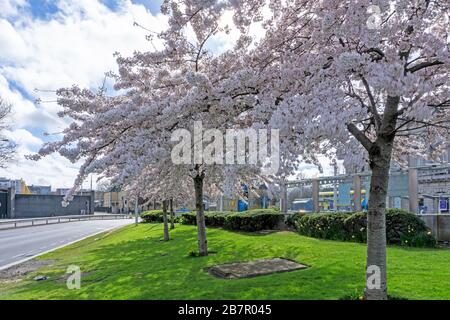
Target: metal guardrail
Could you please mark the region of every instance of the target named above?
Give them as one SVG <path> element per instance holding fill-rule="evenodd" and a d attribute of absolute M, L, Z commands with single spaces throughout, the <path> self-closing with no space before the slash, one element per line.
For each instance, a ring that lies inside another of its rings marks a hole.
<path fill-rule="evenodd" d="M 131 215 L 119 214 L 105 214 L 103 215 L 82 215 L 62 216 L 44 217 L 40 218 L 18 219 L 14 219 L 10 220 L 0 221 L 0 230 L 12 229 L 26 227 L 55 224 L 61 223 L 65 223 L 77 221 L 103 220 L 129 219 L 133 218 Z"/>

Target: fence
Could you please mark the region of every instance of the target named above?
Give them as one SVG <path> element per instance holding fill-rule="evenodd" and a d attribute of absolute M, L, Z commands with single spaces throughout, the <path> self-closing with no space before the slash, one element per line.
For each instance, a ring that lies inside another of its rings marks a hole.
<path fill-rule="evenodd" d="M 370 172 L 363 173 L 306 179 L 294 181 L 286 181 L 282 186 L 280 207 L 283 212 L 296 211 L 312 212 L 327 211 L 358 211 L 366 209 L 369 201 L 370 180 L 371 176 Z M 390 175 L 387 199 L 387 208 L 399 208 L 419 214 L 434 214 L 449 213 L 450 185 L 450 165 L 437 165 L 433 166 L 417 167 L 404 170 L 391 171 Z"/>
<path fill-rule="evenodd" d="M 434 236 L 440 241 L 450 241 L 450 214 L 427 214 L 418 216 L 424 221 L 428 228 L 430 228 Z"/>
<path fill-rule="evenodd" d="M 133 218 L 129 215 L 121 215 L 108 214 L 104 215 L 80 215 L 64 216 L 46 217 L 42 218 L 20 219 L 15 219 L 0 221 L 0 230 L 19 228 L 26 227 L 64 223 L 79 221 L 102 220 L 128 219 Z"/>

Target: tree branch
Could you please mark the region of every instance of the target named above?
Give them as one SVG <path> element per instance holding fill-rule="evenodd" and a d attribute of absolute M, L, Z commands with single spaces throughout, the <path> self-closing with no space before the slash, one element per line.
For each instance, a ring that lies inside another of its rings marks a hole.
<path fill-rule="evenodd" d="M 407 69 L 407 71 L 413 73 L 422 69 L 433 66 L 440 65 L 444 64 L 444 63 L 438 60 L 434 60 L 436 61 L 426 62 L 420 63 L 412 67 Z"/>
<path fill-rule="evenodd" d="M 367 81 L 364 76 L 361 75 L 362 83 L 363 81 L 364 86 L 369 98 L 370 104 L 370 109 L 372 113 L 374 116 L 375 123 L 377 128 L 380 128 L 381 123 L 381 119 L 376 107 L 376 103 L 371 91 L 370 87 Z"/>
<path fill-rule="evenodd" d="M 351 123 L 349 123 L 348 125 L 347 123 L 347 128 L 352 135 L 362 144 L 364 148 L 368 151 L 371 149 L 373 142 L 362 132 L 357 128 L 355 124 Z"/>

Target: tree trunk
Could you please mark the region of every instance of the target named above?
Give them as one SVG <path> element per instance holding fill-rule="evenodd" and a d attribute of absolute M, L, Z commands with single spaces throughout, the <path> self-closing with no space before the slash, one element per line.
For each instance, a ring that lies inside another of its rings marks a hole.
<path fill-rule="evenodd" d="M 208 255 L 207 246 L 206 231 L 204 211 L 203 204 L 203 185 L 204 175 L 196 175 L 193 180 L 194 180 L 195 197 L 196 207 L 196 212 L 198 235 L 198 248 L 200 256 L 204 256 Z"/>
<path fill-rule="evenodd" d="M 386 201 L 389 178 L 389 171 L 394 139 L 395 139 L 400 97 L 396 96 L 388 96 L 386 101 L 383 115 L 381 116 L 376 112 L 372 115 L 377 131 L 377 135 L 376 140 L 372 142 L 368 137 L 353 124 L 349 124 L 347 127 L 350 132 L 364 147 L 368 151 L 371 170 L 372 171 L 367 218 L 367 250 L 365 299 L 370 300 L 387 300 L 386 255 Z"/>
<path fill-rule="evenodd" d="M 368 209 L 367 222 L 367 250 L 366 273 L 366 283 L 365 298 L 369 300 L 383 300 L 387 299 L 386 257 L 386 225 L 385 221 L 386 201 L 389 176 L 389 163 L 380 159 L 372 159 L 372 171 Z"/>
<path fill-rule="evenodd" d="M 372 172 L 369 199 L 367 221 L 367 249 L 365 298 L 368 300 L 387 300 L 386 243 L 386 201 L 388 188 L 390 164 L 393 147 L 393 143 L 395 136 L 394 130 L 396 125 L 396 117 L 394 113 L 398 104 L 397 100 L 388 100 L 390 105 L 386 108 L 382 126 L 377 138 L 369 150 L 370 167 Z"/>
<path fill-rule="evenodd" d="M 170 240 L 169 235 L 168 223 L 167 208 L 167 200 L 163 200 L 162 204 L 163 210 L 164 234 L 164 241 L 168 241 Z"/>
<path fill-rule="evenodd" d="M 175 228 L 174 221 L 175 217 L 174 216 L 173 203 L 173 199 L 170 199 L 169 202 L 170 211 L 170 215 L 171 221 L 170 220 L 171 226 L 170 224 L 170 229 L 174 229 Z"/>

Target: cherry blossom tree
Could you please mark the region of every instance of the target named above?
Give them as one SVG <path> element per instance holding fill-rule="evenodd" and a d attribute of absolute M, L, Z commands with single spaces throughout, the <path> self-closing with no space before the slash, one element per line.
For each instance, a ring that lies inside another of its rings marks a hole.
<path fill-rule="evenodd" d="M 448 7 L 444 4 L 432 0 L 324 1 L 291 0 L 281 1 L 251 0 L 165 0 L 160 10 L 169 17 L 169 27 L 164 33 L 148 36 L 164 43 L 162 48 L 147 52 L 138 52 L 127 58 L 117 55 L 119 74 L 115 75 L 117 95 L 108 97 L 103 90 L 95 92 L 74 87 L 58 90 L 58 100 L 63 109 L 60 116 L 69 116 L 74 120 L 61 141 L 47 144 L 34 159 L 57 151 L 73 161 L 85 159 L 74 186 L 79 186 L 88 173 L 94 172 L 116 177 L 129 183 L 145 175 L 145 169 L 170 165 L 175 181 L 183 177 L 190 177 L 195 191 L 200 255 L 207 255 L 203 208 L 203 190 L 206 178 L 219 185 L 222 179 L 243 174 L 238 169 L 202 164 L 171 166 L 169 159 L 172 133 L 178 129 L 192 128 L 196 121 L 202 121 L 205 127 L 223 129 L 229 127 L 261 126 L 280 129 L 283 175 L 294 170 L 302 160 L 319 164 L 317 156 L 322 153 L 331 158 L 344 157 L 345 161 L 357 164 L 368 163 L 372 171 L 368 219 L 367 281 L 366 299 L 387 299 L 385 218 L 386 196 L 391 161 L 405 162 L 407 156 L 413 154 L 438 155 L 449 138 L 449 98 Z M 231 30 L 239 35 L 233 48 L 215 56 L 207 49 L 208 41 Z M 373 265 L 380 270 L 379 281 L 371 284 Z M 253 25 L 258 27 L 261 38 L 257 42 L 250 34 Z M 222 24 L 231 11 L 231 24 Z"/>
<path fill-rule="evenodd" d="M 193 12 L 187 7 L 167 6 L 163 4 L 162 11 L 170 16 L 168 30 L 156 35 L 150 31 L 149 40 L 153 43 L 154 37 L 162 43 L 161 47 L 147 52 L 135 52 L 130 58 L 116 54 L 119 74 L 109 73 L 115 80 L 115 95 L 108 95 L 104 87 L 97 91 L 82 89 L 77 86 L 59 89 L 56 93 L 62 110 L 58 115 L 73 119 L 72 124 L 64 130 L 61 141 L 44 144 L 38 154 L 28 157 L 35 160 L 54 152 L 58 152 L 73 162 L 83 161 L 72 191 L 66 196 L 65 201 L 70 201 L 74 193 L 88 174 L 95 173 L 102 177 L 111 178 L 113 182 L 140 193 L 138 181 L 155 184 L 151 188 L 143 187 L 144 192 L 149 192 L 162 201 L 175 198 L 178 192 L 189 195 L 184 188 L 193 187 L 196 201 L 199 250 L 200 255 L 207 255 L 206 231 L 203 208 L 203 193 L 205 182 L 210 186 L 218 185 L 244 174 L 253 174 L 257 171 L 240 168 L 225 169 L 223 165 L 199 163 L 173 165 L 169 152 L 174 143 L 171 139 L 172 133 L 179 129 L 189 130 L 200 120 L 206 128 L 224 129 L 230 126 L 239 126 L 244 124 L 234 120 L 253 104 L 255 91 L 250 87 L 240 88 L 238 78 L 245 78 L 247 73 L 238 73 L 245 61 L 240 58 L 247 42 L 242 42 L 238 49 L 214 56 L 205 46 L 218 32 L 226 32 L 226 26 L 220 26 L 216 16 L 205 13 Z M 184 179 L 191 179 L 191 183 L 185 183 Z M 227 182 L 227 186 L 240 184 Z"/>
<path fill-rule="evenodd" d="M 166 147 L 164 164 L 174 166 L 167 157 L 169 150 L 167 149 L 169 138 L 176 129 L 191 130 L 199 120 L 207 127 L 219 130 L 227 128 L 237 115 L 245 111 L 253 101 L 253 90 L 247 86 L 244 90 L 234 85 L 232 79 L 243 75 L 235 75 L 244 62 L 239 58 L 246 45 L 242 43 L 239 50 L 229 51 L 215 57 L 207 48 L 208 41 L 221 32 L 226 32 L 226 26 L 220 26 L 215 16 L 205 12 L 193 12 L 189 6 L 180 7 L 168 2 L 162 5 L 162 12 L 169 15 L 169 29 L 160 34 L 159 38 L 164 40 L 164 50 L 133 54 L 129 59 L 118 56 L 119 74 L 115 88 L 128 91 L 128 96 L 132 97 L 133 103 L 148 105 L 153 110 L 156 123 L 152 129 L 158 141 L 158 147 Z M 199 255 L 207 255 L 206 232 L 203 203 L 203 192 L 206 178 L 210 187 L 224 181 L 223 166 L 195 162 L 189 165 L 177 164 L 176 169 L 170 167 L 167 171 L 175 171 L 174 180 L 178 182 L 181 177 L 190 177 L 193 182 L 197 216 Z M 227 179 L 238 176 L 229 174 L 230 172 L 242 174 L 243 170 L 229 170 Z"/>
<path fill-rule="evenodd" d="M 315 155 L 324 154 L 331 158 L 342 157 L 349 163 L 359 164 L 368 163 L 372 171 L 368 214 L 367 281 L 365 295 L 367 299 L 387 299 L 385 208 L 390 165 L 393 160 L 404 164 L 409 154 L 434 157 L 440 153 L 449 139 L 450 102 L 449 77 L 449 27 L 448 4 L 440 1 L 420 0 L 338 1 L 334 0 L 312 1 L 301 0 L 283 1 L 199 1 L 195 7 L 192 1 L 180 1 L 199 10 L 218 12 L 234 10 L 234 20 L 244 33 L 252 23 L 262 21 L 264 36 L 249 53 L 251 64 L 247 67 L 259 78 L 258 101 L 252 108 L 251 117 L 256 121 L 268 121 L 274 127 L 282 129 L 282 148 L 302 155 L 303 159 L 317 162 Z M 378 281 L 372 282 L 378 274 L 372 274 L 372 270 L 380 270 Z M 254 86 L 243 81 L 241 87 Z"/>

